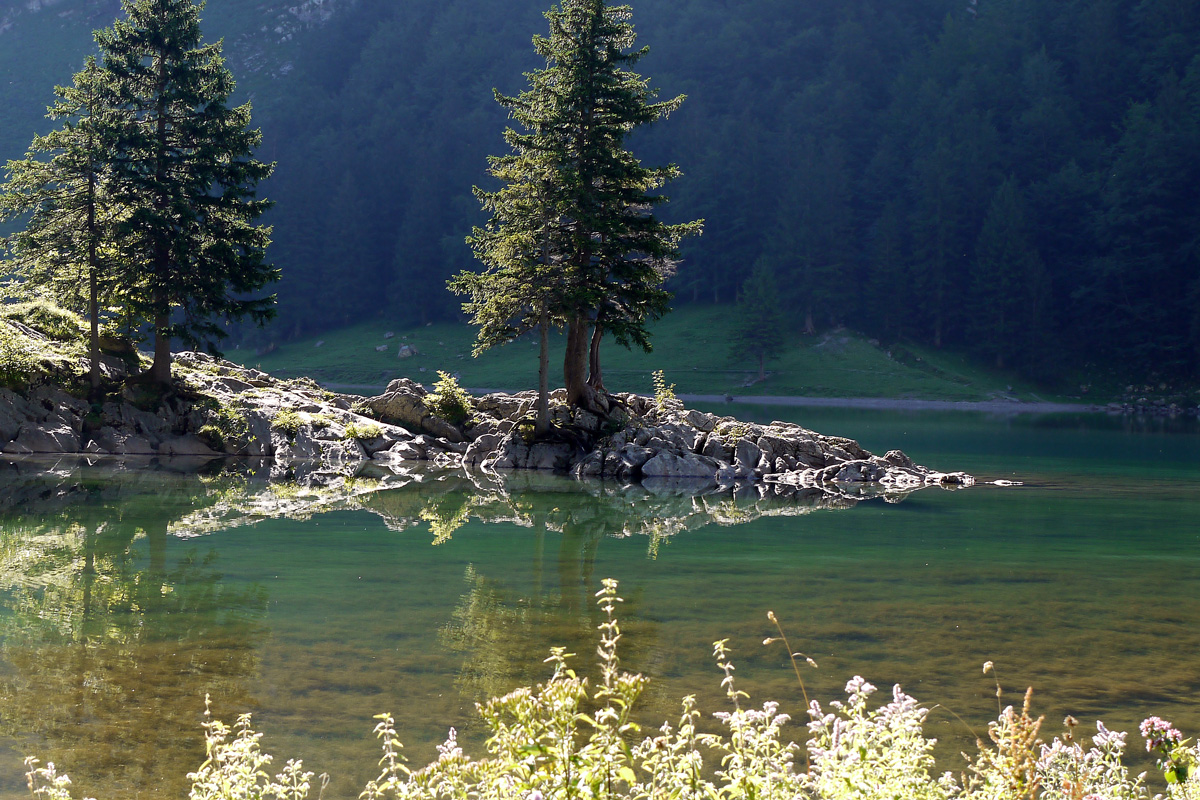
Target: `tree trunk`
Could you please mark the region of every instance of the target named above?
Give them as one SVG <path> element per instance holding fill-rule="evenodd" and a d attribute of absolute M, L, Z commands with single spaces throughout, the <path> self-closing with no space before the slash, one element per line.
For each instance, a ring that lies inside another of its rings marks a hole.
<path fill-rule="evenodd" d="M 591 408 L 594 404 L 595 393 L 587 383 L 587 371 L 589 358 L 588 337 L 588 326 L 586 318 L 580 315 L 575 315 L 569 320 L 564 361 L 564 382 L 567 394 L 567 403 L 574 407 Z"/>
<path fill-rule="evenodd" d="M 543 306 L 539 321 L 540 343 L 539 366 L 539 391 L 536 411 L 535 436 L 539 438 L 548 435 L 550 426 L 548 388 L 549 354 L 549 322 L 547 312 Z"/>
<path fill-rule="evenodd" d="M 810 306 L 806 311 L 804 333 L 807 335 L 811 335 L 816 334 L 812 310 Z"/>
<path fill-rule="evenodd" d="M 759 370 L 757 380 L 759 382 L 765 380 L 765 351 L 760 351 L 759 356 Z"/>
<path fill-rule="evenodd" d="M 153 382 L 166 386 L 171 383 L 171 359 L 169 329 L 170 305 L 164 286 L 170 271 L 171 258 L 169 246 L 165 241 L 157 240 L 154 244 L 153 268 L 155 281 L 159 287 L 153 290 L 152 299 L 154 311 L 155 346 L 153 363 L 150 372 L 150 377 Z M 168 123 L 166 103 L 166 90 L 168 83 L 166 58 L 159 58 L 156 85 L 157 111 L 155 121 L 155 143 L 156 147 L 155 168 L 155 208 L 160 213 L 165 213 L 169 205 L 164 188 L 167 178 Z"/>
<path fill-rule="evenodd" d="M 94 402 L 99 399 L 99 389 L 101 381 L 100 362 L 99 335 L 98 270 L 96 218 L 96 178 L 94 171 L 89 174 L 88 201 L 88 264 L 89 286 L 89 312 L 90 330 L 89 347 L 90 369 L 90 399 Z"/>
<path fill-rule="evenodd" d="M 598 394 L 605 394 L 606 390 L 603 384 L 602 372 L 600 362 L 600 347 L 604 330 L 602 321 L 598 318 L 594 327 L 591 339 L 589 354 L 589 372 L 588 385 Z"/>
<path fill-rule="evenodd" d="M 98 400 L 101 381 L 98 312 L 98 292 L 96 267 L 92 266 L 89 270 L 89 308 L 90 328 L 89 347 L 90 369 L 90 398 L 93 402 Z M 94 241 L 90 246 L 94 254 L 95 246 Z"/>
<path fill-rule="evenodd" d="M 170 337 L 168 332 L 169 324 L 169 314 L 159 314 L 154 317 L 155 339 L 154 359 L 150 371 L 150 377 L 156 383 L 168 386 L 171 382 L 171 360 Z"/>

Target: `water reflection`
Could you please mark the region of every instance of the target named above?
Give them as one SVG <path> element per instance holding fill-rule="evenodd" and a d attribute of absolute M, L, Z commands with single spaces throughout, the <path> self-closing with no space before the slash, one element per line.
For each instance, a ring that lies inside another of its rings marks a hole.
<path fill-rule="evenodd" d="M 642 720 L 654 726 L 677 714 L 679 697 L 695 692 L 706 711 L 724 706 L 709 644 L 731 636 L 743 688 L 802 714 L 793 676 L 780 649 L 763 648 L 768 607 L 778 613 L 794 643 L 822 665 L 804 677 L 811 696 L 832 700 L 850 675 L 862 674 L 883 687 L 897 680 L 924 702 L 943 704 L 981 730 L 994 711 L 994 687 L 979 665 L 993 659 L 1014 698 L 1033 683 L 1039 710 L 1054 722 L 1067 713 L 1129 731 L 1148 712 L 1165 715 L 1190 732 L 1200 730 L 1200 708 L 1190 701 L 1200 646 L 1195 439 L 1071 438 L 1074 433 L 938 426 L 926 442 L 956 433 L 955 446 L 995 458 L 997 436 L 1023 454 L 1046 452 L 1027 464 L 1055 483 L 1014 489 L 980 486 L 961 494 L 925 489 L 897 506 L 857 494 L 754 491 L 694 496 L 687 487 L 586 484 L 536 474 L 484 480 L 450 472 L 369 473 L 325 487 L 273 484 L 247 466 L 192 475 L 46 461 L 0 468 L 0 796 L 24 795 L 18 758 L 26 753 L 57 759 L 77 780 L 77 796 L 181 796 L 183 775 L 200 763 L 198 728 L 204 692 L 214 691 L 219 715 L 253 711 L 267 750 L 334 774 L 328 797 L 353 797 L 376 771 L 370 716 L 394 711 L 414 763 L 423 763 L 453 724 L 472 753 L 483 749 L 473 701 L 546 678 L 542 659 L 550 645 L 565 645 L 585 672 L 595 647 L 593 593 L 604 576 L 622 580 L 622 663 L 653 678 L 641 704 Z M 957 719 L 939 712 L 933 724 L 952 769 L 974 740 Z M 926 435 L 906 417 L 902 429 L 866 433 L 893 441 Z M 1123 474 L 1074 479 L 1092 461 Z M 964 464 L 927 445 L 929 463 Z"/>
<path fill-rule="evenodd" d="M 213 695 L 215 712 L 228 716 L 263 705 L 262 686 L 286 686 L 300 677 L 326 702 L 338 702 L 329 685 L 354 681 L 335 677 L 359 646 L 365 660 L 380 644 L 311 632 L 308 653 L 279 652 L 267 643 L 281 623 L 268 624 L 269 589 L 261 580 L 246 580 L 240 565 L 223 556 L 220 533 L 270 520 L 300 521 L 335 512 L 370 512 L 392 531 L 428 530 L 432 546 L 446 546 L 468 522 L 501 523 L 531 530 L 499 566 L 473 562 L 462 568 L 458 601 L 431 611 L 437 642 L 456 667 L 459 704 L 482 700 L 527 681 L 549 643 L 563 644 L 586 656 L 594 645 L 597 556 L 604 538 L 642 536 L 651 559 L 678 534 L 711 525 L 729 526 L 764 517 L 851 507 L 874 494 L 759 486 L 722 494 L 694 495 L 690 484 L 625 485 L 579 482 L 551 475 L 469 476 L 460 472 L 380 470 L 321 487 L 272 482 L 267 471 L 245 463 L 18 460 L 0 461 L 0 728 L 23 752 L 0 751 L 0 792 L 19 791 L 19 757 L 27 752 L 68 765 L 89 795 L 180 795 L 187 790 L 185 774 L 203 759 L 199 718 L 205 693 Z M 632 619 L 638 642 L 633 661 L 655 652 L 655 624 Z M 271 665 L 264 680 L 263 658 L 289 666 L 305 658 L 322 667 L 280 679 Z M 528 565 L 529 580 L 513 580 L 513 562 Z M 355 709 L 360 727 L 379 708 Z M 637 590 L 632 587 L 630 615 L 637 618 Z"/>
<path fill-rule="evenodd" d="M 76 467 L 59 466 L 47 475 L 16 470 L 9 466 L 0 485 L 0 581 L 4 610 L 0 617 L 0 703 L 4 733 L 35 742 L 42 760 L 68 761 L 110 795 L 137 793 L 164 782 L 177 794 L 183 791 L 182 775 L 155 775 L 154 763 L 194 761 L 203 748 L 197 726 L 197 699 L 208 691 L 232 708 L 250 703 L 244 680 L 255 672 L 255 648 L 265 632 L 260 620 L 267 598 L 261 587 L 233 588 L 222 583 L 218 553 L 210 547 L 173 547 L 169 542 L 168 523 L 196 503 L 198 493 L 190 485 L 164 486 L 161 479 L 90 480 Z"/>

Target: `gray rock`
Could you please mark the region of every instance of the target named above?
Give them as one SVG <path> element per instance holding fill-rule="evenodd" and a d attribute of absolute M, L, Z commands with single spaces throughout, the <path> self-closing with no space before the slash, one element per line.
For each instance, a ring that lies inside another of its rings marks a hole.
<path fill-rule="evenodd" d="M 365 405 L 370 411 L 373 418 L 389 424 L 398 425 L 413 431 L 424 432 L 452 442 L 461 442 L 465 440 L 463 434 L 454 425 L 431 414 L 425 402 L 428 393 L 422 386 L 407 378 L 392 380 L 383 394 L 366 400 Z"/>
<path fill-rule="evenodd" d="M 752 472 L 758 469 L 763 456 L 762 450 L 751 439 L 741 439 L 736 442 L 734 457 L 734 465 L 740 469 Z"/>
<path fill-rule="evenodd" d="M 605 454 L 595 451 L 574 465 L 571 470 L 571 474 L 576 477 L 583 478 L 590 478 L 599 477 L 610 471 L 606 463 L 611 453 Z"/>
<path fill-rule="evenodd" d="M 678 454 L 667 452 L 662 452 L 651 458 L 643 464 L 641 472 L 643 478 L 657 477 L 666 478 L 680 478 L 685 477 L 714 479 L 718 468 L 710 459 L 690 453 Z"/>
<path fill-rule="evenodd" d="M 822 477 L 825 482 L 853 483 L 878 482 L 886 473 L 886 469 L 869 460 L 854 460 L 840 464 L 836 464 L 825 468 Z"/>
<path fill-rule="evenodd" d="M 626 444 L 619 450 L 617 454 L 622 464 L 635 473 L 640 473 L 648 461 L 655 456 L 655 451 L 647 447 L 642 447 L 631 444 Z"/>
<path fill-rule="evenodd" d="M 714 415 L 694 410 L 688 410 L 683 414 L 681 418 L 684 423 L 700 432 L 707 433 L 712 431 L 715 427 L 719 418 Z"/>
<path fill-rule="evenodd" d="M 24 422 L 14 440 L 5 446 L 5 452 L 22 453 L 78 453 L 81 448 L 79 437 L 71 427 L 62 422 L 60 417 L 46 423 Z"/>
<path fill-rule="evenodd" d="M 564 471 L 569 467 L 574 451 L 574 447 L 566 443 L 539 442 L 532 445 L 529 449 L 529 455 L 523 468 L 549 471 Z"/>
<path fill-rule="evenodd" d="M 126 455 L 151 455 L 156 453 L 156 448 L 150 441 L 145 438 L 129 432 L 108 427 L 103 427 L 96 434 L 93 440 L 105 451 L 113 454 Z"/>
<path fill-rule="evenodd" d="M 894 466 L 911 469 L 917 467 L 911 458 L 899 450 L 891 450 L 883 456 L 883 460 Z"/>
<path fill-rule="evenodd" d="M 463 464 L 470 466 L 477 466 L 490 458 L 494 458 L 496 451 L 504 437 L 498 433 L 488 433 L 481 435 L 472 442 L 463 455 Z"/>
<path fill-rule="evenodd" d="M 394 445 L 387 450 L 375 455 L 384 460 L 409 461 L 418 461 L 427 459 L 427 450 L 423 447 L 411 441 L 403 441 Z"/>
<path fill-rule="evenodd" d="M 581 409 L 577 409 L 574 414 L 573 424 L 582 429 L 594 433 L 600 429 L 602 422 L 599 416 L 589 411 Z"/>
<path fill-rule="evenodd" d="M 214 456 L 219 455 L 192 434 L 187 436 L 173 437 L 165 439 L 158 445 L 157 451 L 159 455 L 168 456 Z"/>
<path fill-rule="evenodd" d="M 30 421 L 36 421 L 38 413 L 25 398 L 8 389 L 0 388 L 0 443 L 9 441 L 15 438 L 25 422 Z"/>
<path fill-rule="evenodd" d="M 720 461 L 731 462 L 733 458 L 734 451 L 732 447 L 726 443 L 723 437 L 715 433 L 710 433 L 703 442 L 700 447 L 700 454 Z"/>

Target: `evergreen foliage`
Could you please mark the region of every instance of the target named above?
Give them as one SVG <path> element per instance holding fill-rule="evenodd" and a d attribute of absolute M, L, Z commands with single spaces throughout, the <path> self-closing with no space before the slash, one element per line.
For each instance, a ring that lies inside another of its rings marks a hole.
<path fill-rule="evenodd" d="M 6 241 L 11 255 L 5 266 L 9 279 L 7 294 L 18 297 L 49 297 L 62 306 L 87 314 L 90 324 L 89 352 L 91 385 L 94 392 L 100 384 L 99 339 L 102 313 L 117 303 L 124 292 L 115 226 L 129 212 L 111 196 L 110 142 L 116 113 L 105 101 L 109 77 L 90 56 L 83 70 L 75 74 L 72 85 L 54 89 L 59 100 L 49 108 L 49 118 L 63 121 L 62 127 L 46 135 L 35 136 L 24 159 L 7 163 L 8 180 L 0 193 L 0 219 L 26 218 L 25 226 Z"/>
<path fill-rule="evenodd" d="M 150 377 L 163 384 L 170 381 L 170 339 L 213 349 L 226 334 L 221 325 L 226 319 L 246 317 L 261 323 L 272 317 L 274 297 L 247 298 L 279 275 L 264 259 L 270 229 L 255 223 L 270 203 L 255 197 L 256 184 L 270 175 L 273 167 L 252 158 L 262 136 L 250 126 L 250 105 L 229 106 L 234 82 L 221 57 L 221 43 L 202 44 L 199 13 L 202 7 L 188 0 L 122 0 L 123 18 L 95 34 L 111 84 L 108 101 L 120 114 L 109 145 L 112 196 L 129 211 L 116 228 L 126 250 L 124 267 L 137 290 L 133 298 L 138 315 L 151 321 L 155 334 L 155 358 Z"/>
<path fill-rule="evenodd" d="M 517 97 L 495 96 L 527 132 L 506 131 L 505 138 L 513 154 L 491 159 L 489 171 L 506 185 L 496 192 L 475 191 L 492 220 L 467 240 L 489 270 L 481 275 L 459 275 L 450 287 L 472 297 L 463 307 L 481 327 L 479 344 L 485 348 L 536 327 L 541 328 L 544 366 L 547 329 L 552 325 L 567 327 L 564 377 L 569 404 L 595 407 L 603 390 L 598 345 L 607 331 L 621 344 L 651 349 L 646 324 L 668 311 L 669 293 L 661 287 L 673 269 L 681 238 L 700 231 L 700 223 L 667 225 L 651 213 L 665 198 L 651 193 L 680 173 L 674 166 L 646 168 L 623 146 L 630 132 L 668 115 L 682 104 L 683 96 L 655 103 L 655 93 L 632 68 L 649 50 L 633 50 L 635 39 L 629 6 L 608 7 L 603 0 L 566 0 L 546 13 L 550 34 L 534 38 L 534 49 L 548 66 L 526 75 L 531 87 Z M 542 367 L 538 430 L 545 431 L 545 366 Z"/>
<path fill-rule="evenodd" d="M 270 203 L 255 198 L 256 185 L 273 170 L 252 156 L 262 137 L 249 127 L 250 105 L 229 106 L 234 84 L 221 56 L 221 44 L 201 44 L 199 6 L 188 0 L 122 0 L 123 18 L 95 35 L 102 59 L 90 57 L 70 87 L 59 87 L 49 117 L 64 121 L 62 129 L 35 137 L 25 160 L 8 162 L 9 179 L 0 198 L 0 216 L 27 221 L 7 242 L 11 255 L 7 267 L 20 293 L 48 294 L 90 315 L 93 392 L 99 387 L 99 326 L 102 312 L 150 322 L 155 332 L 155 358 L 150 377 L 160 383 L 169 383 L 171 338 L 210 348 L 227 335 L 221 324 L 245 316 L 262 323 L 273 314 L 274 297 L 247 297 L 279 275 L 264 259 L 269 229 L 255 223 Z"/>
<path fill-rule="evenodd" d="M 1200 226 L 1195 193 L 1200 135 L 1200 22 L 1190 4 L 1176 0 L 1119 0 L 1034 4 L 1024 0 L 818 0 L 803 3 L 739 0 L 662 0 L 638 9 L 638 31 L 655 42 L 655 79 L 690 96 L 668 126 L 640 126 L 627 140 L 648 163 L 684 162 L 665 221 L 706 218 L 706 237 L 680 245 L 686 267 L 662 286 L 684 301 L 731 305 L 760 259 L 775 270 L 794 330 L 821 329 L 839 322 L 889 342 L 902 339 L 998 358 L 1000 329 L 978 318 L 982 284 L 1001 290 L 997 275 L 980 282 L 982 236 L 1002 184 L 1012 180 L 1025 220 L 1025 257 L 1041 259 L 1045 315 L 1029 344 L 1001 356 L 1009 368 L 1026 373 L 1089 372 L 1092 379 L 1165 382 L 1200 375 Z M 280 164 L 272 183 L 273 257 L 289 269 L 280 291 L 280 323 L 265 334 L 240 333 L 243 339 L 296 337 L 384 311 L 418 322 L 458 319 L 458 301 L 441 289 L 448 277 L 473 267 L 463 238 L 493 215 L 469 193 L 509 109 L 494 103 L 491 86 L 514 98 L 524 89 L 519 76 L 551 67 L 526 45 L 545 0 L 514 0 L 509 3 L 362 0 L 287 46 L 292 71 L 252 74 L 265 148 Z M 0 68 L 35 68 L 14 31 L 0 48 Z M 239 30 L 228 28 L 231 56 L 253 69 Z M 11 105 L 2 136 L 37 122 Z"/>
<path fill-rule="evenodd" d="M 770 266 L 760 263 L 743 286 L 736 307 L 737 320 L 733 331 L 735 355 L 749 355 L 758 360 L 758 381 L 765 379 L 765 364 L 767 359 L 777 357 L 782 350 L 787 338 L 784 315 L 779 299 L 778 280 Z"/>

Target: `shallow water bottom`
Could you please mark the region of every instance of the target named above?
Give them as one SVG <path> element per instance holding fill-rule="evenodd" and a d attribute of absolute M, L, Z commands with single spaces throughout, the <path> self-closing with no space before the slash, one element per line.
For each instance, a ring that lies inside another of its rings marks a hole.
<path fill-rule="evenodd" d="M 599 615 L 592 598 L 604 576 L 621 581 L 622 663 L 652 677 L 639 714 L 650 728 L 678 716 L 680 697 L 695 693 L 705 713 L 726 708 L 710 643 L 729 638 L 741 688 L 803 719 L 804 702 L 783 645 L 761 643 L 777 633 L 765 615 L 773 609 L 793 646 L 820 665 L 800 667 L 807 693 L 823 703 L 840 698 L 846 679 L 859 673 L 885 691 L 895 682 L 933 709 L 926 732 L 938 737 L 940 767 L 957 770 L 997 711 L 995 679 L 980 667 L 993 660 L 1008 705 L 1032 685 L 1047 737 L 1059 732 L 1064 715 L 1129 731 L 1147 714 L 1163 715 L 1189 734 L 1200 732 L 1200 591 L 1200 501 L 1192 433 L 1151 441 L 1126 431 L 1015 429 L 982 419 L 957 439 L 1023 448 L 1022 487 L 918 492 L 897 505 L 875 500 L 851 508 L 678 528 L 666 517 L 657 535 L 615 536 L 613 506 L 557 488 L 514 496 L 509 515 L 484 514 L 469 496 L 432 487 L 397 490 L 379 502 L 409 511 L 388 521 L 368 511 L 337 511 L 302 520 L 266 520 L 189 539 L 167 535 L 164 523 L 207 489 L 178 481 L 109 501 L 82 504 L 3 520 L 6 587 L 0 594 L 0 796 L 25 795 L 19 759 L 25 752 L 54 761 L 76 779 L 77 795 L 164 797 L 186 794 L 185 773 L 203 760 L 200 724 L 205 693 L 222 719 L 252 711 L 266 750 L 335 776 L 325 797 L 354 797 L 377 771 L 372 714 L 393 712 L 414 765 L 422 764 L 453 725 L 470 753 L 480 754 L 485 735 L 473 703 L 547 677 L 544 656 L 551 645 L 567 646 L 584 670 L 592 663 Z M 975 469 L 1001 459 L 992 448 L 938 457 L 941 428 L 897 418 L 892 429 L 849 434 L 910 439 L 909 453 L 937 467 Z M 430 545 L 461 506 L 475 509 L 440 545 Z M 1111 437 L 1126 437 L 1125 460 L 1085 455 L 1112 446 Z M 1079 455 L 1063 463 L 1063 441 Z M 633 496 L 627 515 L 642 512 Z"/>

